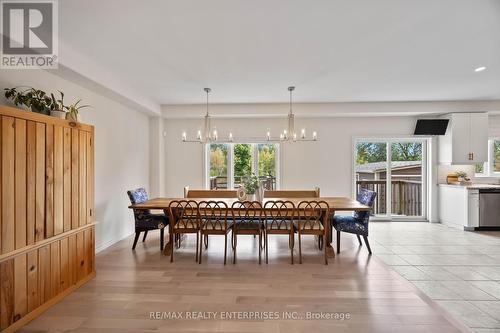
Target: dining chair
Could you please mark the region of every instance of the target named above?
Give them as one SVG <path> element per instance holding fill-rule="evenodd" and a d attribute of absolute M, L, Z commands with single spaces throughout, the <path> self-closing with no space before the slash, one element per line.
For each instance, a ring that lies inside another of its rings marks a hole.
<path fill-rule="evenodd" d="M 154 214 L 148 209 L 133 209 L 135 224 L 135 236 L 132 248 L 132 250 L 135 250 L 137 242 L 142 231 L 144 233 L 142 241 L 145 242 L 149 230 L 160 230 L 160 249 L 162 252 L 164 245 L 164 228 L 169 224 L 167 216 L 164 214 Z M 127 191 L 131 204 L 138 204 L 143 203 L 148 200 L 148 194 L 144 188 L 140 188 Z"/>
<path fill-rule="evenodd" d="M 277 234 L 288 235 L 289 239 L 289 247 L 291 255 L 291 264 L 295 263 L 294 262 L 293 252 L 294 248 L 294 228 L 293 223 L 296 213 L 295 205 L 290 201 L 283 201 L 280 200 L 276 201 L 267 201 L 264 206 L 264 210 L 267 214 L 264 218 L 264 226 L 265 240 L 264 244 L 265 248 L 266 264 L 268 264 L 268 235 L 273 234 Z"/>
<path fill-rule="evenodd" d="M 317 187 L 311 190 L 265 190 L 264 193 L 263 197 L 266 198 L 318 198 L 320 195 L 320 189 Z"/>
<path fill-rule="evenodd" d="M 259 235 L 259 245 L 258 249 L 259 253 L 259 264 L 261 264 L 262 238 L 263 229 L 262 222 L 262 206 L 260 202 L 256 201 L 235 201 L 231 207 L 231 213 L 233 221 L 232 233 L 233 261 L 235 265 L 236 261 L 237 236 L 240 234 L 247 235 Z"/>
<path fill-rule="evenodd" d="M 174 239 L 176 235 L 189 234 L 196 234 L 196 261 L 198 261 L 198 247 L 199 241 L 200 219 L 198 205 L 197 201 L 189 200 L 175 200 L 170 202 L 168 212 L 170 219 L 170 231 L 172 235 L 170 243 L 171 260 L 169 261 L 173 262 L 174 250 Z M 181 237 L 178 237 L 178 247 L 180 247 L 180 241 Z"/>
<path fill-rule="evenodd" d="M 235 190 L 218 190 L 190 189 L 189 186 L 185 186 L 187 187 L 184 187 L 184 198 L 237 198 L 237 191 Z"/>
<path fill-rule="evenodd" d="M 372 253 L 368 240 L 368 238 L 370 211 L 360 211 L 351 216 L 347 216 L 337 215 L 333 216 L 331 221 L 332 227 L 336 229 L 337 239 L 337 253 L 340 253 L 340 235 L 342 231 L 356 235 L 360 246 L 362 246 L 362 244 L 360 236 L 362 236 L 367 247 L 369 254 L 373 254 Z M 376 192 L 361 188 L 357 195 L 357 201 L 367 206 L 372 207 L 377 194 Z"/>
<path fill-rule="evenodd" d="M 297 213 L 298 217 L 294 224 L 294 228 L 298 231 L 299 249 L 299 263 L 302 264 L 302 248 L 301 243 L 302 235 L 315 235 L 322 239 L 326 245 L 327 238 L 327 226 L 330 209 L 328 203 L 324 201 L 319 201 L 313 200 L 311 201 L 300 201 L 297 207 Z M 325 264 L 328 264 L 327 253 L 327 247 L 324 245 L 324 256 Z"/>
<path fill-rule="evenodd" d="M 237 190 L 214 190 L 196 189 L 192 189 L 188 186 L 184 186 L 184 198 L 196 198 L 200 199 L 201 198 L 209 200 L 210 199 L 233 198 L 237 198 Z M 208 235 L 203 236 L 203 241 L 205 245 L 205 248 L 208 248 Z"/>
<path fill-rule="evenodd" d="M 223 201 L 203 201 L 199 202 L 200 220 L 201 223 L 200 228 L 200 237 L 211 235 L 224 235 L 225 239 L 224 246 L 224 265 L 226 264 L 227 252 L 227 236 L 232 227 L 232 220 L 228 219 L 228 205 Z M 202 243 L 200 240 L 199 249 L 199 265 L 202 261 Z"/>

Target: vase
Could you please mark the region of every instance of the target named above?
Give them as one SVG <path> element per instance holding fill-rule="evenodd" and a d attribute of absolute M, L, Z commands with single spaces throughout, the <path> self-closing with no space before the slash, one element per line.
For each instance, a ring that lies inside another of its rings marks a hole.
<path fill-rule="evenodd" d="M 257 201 L 257 197 L 255 193 L 251 194 L 247 193 L 246 196 L 246 200 L 249 201 Z"/>
<path fill-rule="evenodd" d="M 50 116 L 55 117 L 61 119 L 66 119 L 66 112 L 58 110 L 51 110 L 50 112 Z"/>

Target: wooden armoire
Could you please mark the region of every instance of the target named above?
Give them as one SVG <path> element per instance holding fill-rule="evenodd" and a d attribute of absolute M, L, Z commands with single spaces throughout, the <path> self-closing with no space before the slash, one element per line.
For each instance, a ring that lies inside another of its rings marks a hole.
<path fill-rule="evenodd" d="M 0 331 L 15 331 L 95 275 L 94 176 L 94 130 L 93 126 L 68 121 L 15 108 L 0 106 L 0 186 Z"/>

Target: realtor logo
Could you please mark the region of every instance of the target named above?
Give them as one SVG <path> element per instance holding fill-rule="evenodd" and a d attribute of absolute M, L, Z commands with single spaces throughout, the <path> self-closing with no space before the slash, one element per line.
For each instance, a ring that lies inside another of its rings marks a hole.
<path fill-rule="evenodd" d="M 6 68 L 22 69 L 33 68 L 52 69 L 57 68 L 57 53 L 58 45 L 57 34 L 58 30 L 57 21 L 57 1 L 53 0 L 32 0 L 30 1 L 0 0 L 1 14 L 2 21 L 1 28 L 2 41 L 1 48 L 1 59 L 0 68 Z"/>

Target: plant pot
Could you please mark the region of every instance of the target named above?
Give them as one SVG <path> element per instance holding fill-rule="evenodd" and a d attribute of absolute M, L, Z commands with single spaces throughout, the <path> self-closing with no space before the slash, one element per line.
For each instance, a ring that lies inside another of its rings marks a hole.
<path fill-rule="evenodd" d="M 65 111 L 55 110 L 51 110 L 50 112 L 50 116 L 55 117 L 61 119 L 66 119 L 66 113 Z"/>
<path fill-rule="evenodd" d="M 67 114 L 66 112 L 66 119 L 71 121 L 78 122 L 80 121 L 80 115 L 78 114 L 68 112 Z"/>

